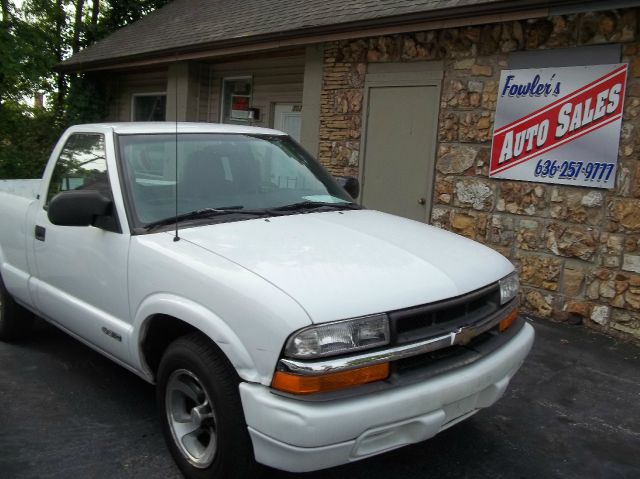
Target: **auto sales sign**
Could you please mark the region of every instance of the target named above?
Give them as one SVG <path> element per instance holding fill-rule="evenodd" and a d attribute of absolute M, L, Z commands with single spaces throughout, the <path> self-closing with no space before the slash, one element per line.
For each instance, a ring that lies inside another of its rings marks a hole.
<path fill-rule="evenodd" d="M 500 81 L 491 155 L 490 176 L 498 178 L 608 188 L 613 188 L 615 183 L 620 132 L 627 74 L 627 64 L 604 65 L 539 69 L 503 70 Z"/>

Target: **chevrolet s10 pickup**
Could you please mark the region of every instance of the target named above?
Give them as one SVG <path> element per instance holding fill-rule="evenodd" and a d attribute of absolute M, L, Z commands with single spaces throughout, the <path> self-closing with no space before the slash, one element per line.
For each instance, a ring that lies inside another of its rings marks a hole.
<path fill-rule="evenodd" d="M 344 464 L 427 439 L 498 401 L 526 357 L 534 341 L 534 330 L 518 313 L 519 280 L 510 261 L 483 245 L 428 225 L 365 208 L 356 201 L 359 185 L 354 178 L 337 180 L 287 135 L 277 131 L 243 126 L 181 123 L 123 123 L 74 126 L 63 133 L 40 180 L 0 181 L 0 340 L 16 340 L 27 333 L 35 316 L 48 321 L 156 386 L 161 424 L 170 452 L 186 478 L 253 477 L 262 464 L 288 471 L 305 472 Z"/>

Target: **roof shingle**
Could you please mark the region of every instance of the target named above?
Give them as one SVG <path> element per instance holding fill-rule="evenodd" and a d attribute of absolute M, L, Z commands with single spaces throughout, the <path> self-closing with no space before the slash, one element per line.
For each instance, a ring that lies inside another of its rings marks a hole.
<path fill-rule="evenodd" d="M 280 35 L 325 27 L 344 26 L 355 22 L 380 20 L 391 17 L 414 15 L 422 15 L 459 7 L 494 6 L 491 4 L 514 3 L 504 0 L 175 0 L 162 8 L 121 29 L 63 62 L 60 66 L 70 69 L 108 61 L 121 60 L 206 45 L 211 46 L 223 42 L 229 43 Z M 532 3 L 520 0 L 522 4 Z"/>

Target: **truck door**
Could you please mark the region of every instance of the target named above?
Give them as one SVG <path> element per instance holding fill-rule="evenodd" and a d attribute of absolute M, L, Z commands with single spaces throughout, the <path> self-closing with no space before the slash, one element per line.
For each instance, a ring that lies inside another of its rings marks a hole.
<path fill-rule="evenodd" d="M 106 196 L 113 198 L 113 182 L 116 178 L 114 160 L 109 165 L 105 145 L 105 135 L 100 133 L 73 133 L 67 139 L 49 178 L 42 203 L 35 215 L 34 248 L 36 271 L 34 283 L 35 299 L 38 308 L 47 318 L 113 356 L 125 362 L 129 362 L 128 342 L 130 329 L 128 306 L 127 263 L 129 235 L 123 234 L 120 222 L 116 214 L 98 226 L 80 227 L 59 226 L 51 224 L 47 215 L 48 204 L 57 193 L 69 190 L 99 190 Z"/>

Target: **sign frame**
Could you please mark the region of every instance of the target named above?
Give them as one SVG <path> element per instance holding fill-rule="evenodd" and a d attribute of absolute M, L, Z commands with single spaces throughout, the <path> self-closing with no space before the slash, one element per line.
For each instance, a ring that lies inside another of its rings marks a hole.
<path fill-rule="evenodd" d="M 628 63 L 533 69 L 503 70 L 500 79 L 489 169 L 489 176 L 493 178 L 604 188 L 614 188 L 618 163 L 618 154 L 628 71 Z"/>

